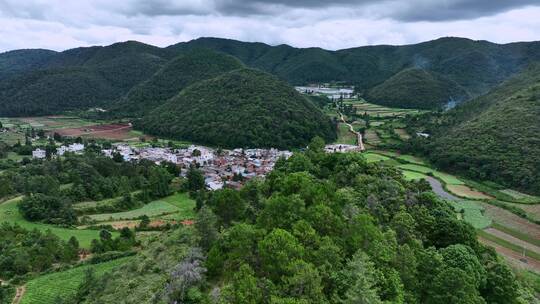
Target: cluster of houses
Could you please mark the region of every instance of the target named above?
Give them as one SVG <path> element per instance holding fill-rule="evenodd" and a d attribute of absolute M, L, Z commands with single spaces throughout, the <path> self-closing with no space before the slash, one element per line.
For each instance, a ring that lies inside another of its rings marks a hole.
<path fill-rule="evenodd" d="M 136 161 L 144 159 L 149 160 L 158 164 L 165 162 L 173 163 L 183 169 L 181 174 L 185 175 L 191 166 L 196 166 L 203 173 L 207 187 L 213 191 L 224 187 L 239 188 L 248 180 L 258 177 L 263 177 L 272 171 L 278 159 L 283 158 L 288 159 L 293 152 L 274 149 L 237 149 L 231 150 L 213 149 L 208 147 L 192 145 L 186 148 L 177 149 L 154 147 L 134 147 L 123 143 L 113 144 L 111 149 L 100 150 L 104 155 L 112 158 L 118 155 L 125 161 Z M 359 147 L 354 145 L 336 144 L 325 146 L 326 153 L 347 152 L 358 152 Z M 85 148 L 83 144 L 75 143 L 70 145 L 58 147 L 55 153 L 60 156 L 67 152 L 82 154 Z M 46 157 L 46 151 L 38 148 L 32 152 L 33 158 L 42 159 Z"/>
<path fill-rule="evenodd" d="M 85 148 L 83 144 L 79 143 L 74 143 L 67 146 L 63 145 L 57 148 L 56 149 L 56 155 L 61 156 L 68 152 L 79 154 L 83 153 Z M 46 151 L 40 148 L 38 148 L 32 151 L 32 157 L 36 159 L 42 159 L 46 158 Z"/>
<path fill-rule="evenodd" d="M 344 87 L 338 88 L 332 87 L 328 85 L 322 84 L 324 85 L 320 85 L 298 86 L 294 88 L 300 93 L 312 95 L 319 95 L 326 96 L 331 99 L 337 99 L 341 98 L 346 99 L 351 99 L 356 97 L 354 91 L 354 87 Z"/>
<path fill-rule="evenodd" d="M 214 190 L 220 189 L 224 187 L 239 188 L 248 180 L 257 177 L 263 177 L 272 170 L 277 160 L 282 157 L 287 158 L 293 154 L 288 151 L 282 151 L 275 149 L 250 149 L 218 150 L 202 146 L 198 146 L 192 145 L 186 148 L 181 149 L 159 148 L 148 147 L 138 148 L 123 144 L 116 144 L 110 149 L 105 149 L 101 152 L 108 157 L 112 157 L 117 153 L 126 161 L 135 161 L 143 159 L 151 160 L 156 163 L 167 162 L 173 163 L 184 169 L 186 169 L 192 166 L 197 166 L 202 172 L 205 178 L 205 181 L 209 189 Z M 186 174 L 187 170 L 182 170 L 182 174 Z"/>

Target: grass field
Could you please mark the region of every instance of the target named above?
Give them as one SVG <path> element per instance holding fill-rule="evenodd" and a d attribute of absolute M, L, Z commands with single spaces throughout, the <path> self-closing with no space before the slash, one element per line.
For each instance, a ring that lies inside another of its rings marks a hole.
<path fill-rule="evenodd" d="M 65 298 L 75 293 L 80 285 L 83 281 L 85 273 L 88 269 L 93 268 L 96 276 L 100 276 L 129 261 L 132 257 L 128 257 L 94 265 L 85 265 L 61 272 L 53 273 L 41 276 L 28 282 L 26 286 L 26 291 L 22 299 L 21 304 L 55 304 L 57 298 Z"/>
<path fill-rule="evenodd" d="M 390 158 L 386 156 L 379 154 L 373 153 L 367 152 L 369 153 L 364 153 L 362 154 L 366 159 L 367 162 L 370 163 L 390 160 Z"/>
<path fill-rule="evenodd" d="M 415 164 L 403 164 L 405 165 L 401 165 L 398 167 L 406 170 L 413 171 L 414 171 L 426 174 L 430 173 L 434 176 L 442 180 L 445 184 L 454 185 L 463 185 L 464 183 L 456 177 L 452 175 L 444 173 L 438 171 L 428 167 Z"/>
<path fill-rule="evenodd" d="M 455 210 L 463 215 L 462 219 L 470 224 L 477 229 L 483 229 L 489 227 L 492 223 L 492 219 L 484 215 L 484 208 L 480 205 L 473 201 L 452 201 L 451 203 Z"/>
<path fill-rule="evenodd" d="M 109 213 L 89 215 L 87 216 L 98 222 L 136 219 L 144 215 L 145 215 L 151 218 L 157 218 L 161 216 L 167 215 L 167 219 L 176 219 L 174 220 L 190 219 L 194 217 L 194 213 L 193 209 L 195 205 L 194 201 L 190 199 L 185 193 L 179 193 L 168 197 L 148 203 L 141 208 L 129 211 L 114 213 Z"/>
<path fill-rule="evenodd" d="M 77 238 L 82 248 L 89 248 L 92 240 L 99 238 L 99 231 L 95 230 L 82 230 L 62 228 L 51 225 L 44 224 L 36 222 L 30 222 L 24 219 L 18 210 L 17 203 L 23 198 L 19 197 L 18 198 L 12 199 L 0 204 L 0 221 L 18 225 L 26 229 L 37 229 L 41 231 L 45 231 L 49 230 L 62 239 L 67 241 L 73 236 Z M 115 237 L 118 233 L 114 233 Z"/>
<path fill-rule="evenodd" d="M 406 180 L 412 180 L 427 179 L 427 175 L 417 172 L 414 171 L 402 170 L 402 172 Z"/>
<path fill-rule="evenodd" d="M 426 163 L 421 159 L 417 157 L 410 155 L 401 155 L 397 156 L 398 159 L 409 163 L 420 165 L 426 165 Z"/>
<path fill-rule="evenodd" d="M 344 123 L 339 123 L 338 126 L 338 138 L 336 142 L 334 143 L 340 144 L 344 144 L 355 145 L 356 143 L 356 136 L 349 131 L 349 127 Z"/>

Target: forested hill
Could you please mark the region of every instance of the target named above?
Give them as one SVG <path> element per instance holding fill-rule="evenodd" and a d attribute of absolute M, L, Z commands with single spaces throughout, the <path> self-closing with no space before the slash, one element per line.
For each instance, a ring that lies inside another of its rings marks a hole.
<path fill-rule="evenodd" d="M 489 93 L 457 107 L 440 117 L 432 118 L 430 122 L 422 121 L 416 122 L 421 126 L 431 125 L 429 132 L 433 133 L 427 145 L 420 139 L 414 140 L 412 149 L 421 150 L 431 156 L 432 161 L 444 168 L 461 172 L 478 179 L 490 180 L 538 194 L 540 193 L 540 116 L 540 65 L 534 65 Z"/>
<path fill-rule="evenodd" d="M 230 72 L 209 80 L 199 82 L 185 89 L 181 93 L 136 122 L 136 126 L 151 134 L 181 139 L 228 148 L 241 147 L 271 147 L 282 148 L 305 147 L 312 137 L 320 136 L 329 141 L 334 140 L 336 135 L 335 126 L 325 114 L 310 101 L 298 93 L 286 83 L 267 73 L 251 69 L 241 69 Z"/>
<path fill-rule="evenodd" d="M 381 84 L 376 86 L 368 91 L 365 98 L 372 102 L 392 107 L 420 108 L 425 109 L 436 109 L 451 104 L 468 99 L 469 96 L 465 89 L 453 81 L 442 75 L 435 72 L 417 68 L 410 68 L 399 72 L 385 81 Z"/>
<path fill-rule="evenodd" d="M 370 90 L 391 80 L 403 80 L 401 73 L 412 68 L 425 70 L 431 77 L 420 78 L 410 84 L 412 89 L 389 96 L 395 105 L 402 107 L 436 108 L 455 97 L 456 90 L 465 91 L 464 98 L 481 95 L 519 71 L 532 62 L 540 59 L 540 42 L 505 44 L 501 45 L 483 41 L 476 41 L 460 38 L 443 38 L 418 44 L 401 46 L 370 46 L 333 51 L 316 48 L 295 48 L 287 45 L 271 46 L 260 43 L 251 43 L 215 38 L 201 38 L 189 42 L 181 43 L 165 48 L 160 48 L 133 41 L 119 43 L 104 47 L 87 47 L 58 52 L 43 50 L 20 50 L 0 54 L 0 115 L 16 116 L 50 114 L 75 109 L 86 109 L 90 107 L 109 107 L 120 100 L 131 89 L 149 79 L 173 58 L 203 48 L 207 48 L 234 56 L 247 66 L 260 69 L 275 75 L 291 84 L 302 84 L 320 82 L 342 81 L 356 85 L 359 92 L 369 97 Z M 418 88 L 438 86 L 436 95 L 425 94 L 418 96 L 413 94 Z M 442 75 L 447 81 L 432 82 L 433 77 L 438 78 Z M 374 101 L 381 102 L 381 98 L 374 97 Z"/>
<path fill-rule="evenodd" d="M 443 75 L 450 80 L 447 91 L 453 92 L 456 84 L 462 87 L 468 95 L 475 96 L 482 94 L 525 67 L 530 62 L 540 59 L 540 42 L 506 44 L 502 45 L 483 41 L 477 41 L 461 38 L 444 38 L 417 44 L 401 46 L 368 46 L 335 51 L 329 51 L 318 48 L 299 49 L 285 45 L 271 46 L 259 43 L 248 43 L 232 40 L 213 38 L 202 38 L 196 40 L 171 46 L 169 49 L 181 51 L 198 47 L 206 47 L 230 54 L 240 59 L 247 65 L 267 71 L 293 84 L 303 84 L 317 82 L 344 81 L 355 84 L 361 92 L 365 92 L 404 70 L 413 67 Z M 414 95 L 410 93 L 396 105 L 408 107 Z M 430 102 L 429 96 L 421 102 L 425 104 Z M 418 88 L 425 83 L 418 81 Z M 451 96 L 446 96 L 447 101 Z"/>
<path fill-rule="evenodd" d="M 169 62 L 149 79 L 134 87 L 115 105 L 111 111 L 116 115 L 138 117 L 163 104 L 170 98 L 178 94 L 181 90 L 190 85 L 199 81 L 215 77 L 223 73 L 244 67 L 239 60 L 231 56 L 206 49 L 198 49 L 190 52 L 184 55 L 180 55 Z"/>
<path fill-rule="evenodd" d="M 94 47 L 74 49 L 59 53 L 50 53 L 43 51 L 27 51 L 20 53 L 8 53 L 0 54 L 0 66 L 5 62 L 10 63 L 12 72 L 0 75 L 7 75 L 0 82 L 0 116 L 18 116 L 52 114 L 75 109 L 85 109 L 98 106 L 106 107 L 129 91 L 134 86 L 149 78 L 167 62 L 172 57 L 172 53 L 167 50 L 137 42 L 130 41 L 105 47 Z"/>

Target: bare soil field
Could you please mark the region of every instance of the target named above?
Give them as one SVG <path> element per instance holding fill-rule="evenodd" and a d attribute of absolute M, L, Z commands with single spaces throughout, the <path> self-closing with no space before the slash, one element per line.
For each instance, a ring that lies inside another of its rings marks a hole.
<path fill-rule="evenodd" d="M 523 257 L 522 254 L 509 249 L 499 245 L 493 242 L 480 237 L 479 241 L 485 245 L 492 247 L 496 250 L 496 252 L 503 256 L 509 263 L 515 267 L 520 269 L 524 269 L 536 272 L 536 273 L 540 273 L 540 262 L 532 258 L 527 257 Z"/>
<path fill-rule="evenodd" d="M 524 241 L 506 233 L 501 231 L 494 228 L 486 228 L 488 229 L 484 229 L 484 231 L 501 239 L 505 240 L 514 244 L 535 252 L 540 254 L 540 247 L 534 245 Z"/>
<path fill-rule="evenodd" d="M 94 125 L 82 127 L 74 128 L 59 129 L 55 131 L 57 133 L 63 136 L 78 137 L 78 136 L 83 137 L 101 138 L 108 139 L 121 140 L 131 138 L 130 131 L 132 130 L 132 126 L 129 124 L 104 124 L 102 125 Z"/>
<path fill-rule="evenodd" d="M 540 240 L 540 226 L 530 222 L 504 209 L 488 204 L 489 203 L 477 202 L 485 208 L 485 215 L 492 218 L 495 221 L 503 225 L 512 229 L 520 231 L 527 234 L 536 239 Z"/>
<path fill-rule="evenodd" d="M 495 198 L 486 194 L 475 190 L 465 185 L 447 185 L 447 189 L 458 196 L 473 199 L 493 199 Z"/>

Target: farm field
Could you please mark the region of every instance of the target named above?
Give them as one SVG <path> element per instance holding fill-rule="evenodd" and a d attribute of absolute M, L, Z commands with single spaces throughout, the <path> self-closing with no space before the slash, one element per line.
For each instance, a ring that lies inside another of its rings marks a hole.
<path fill-rule="evenodd" d="M 24 219 L 17 209 L 17 204 L 23 197 L 18 197 L 0 204 L 0 218 L 2 222 L 7 222 L 18 225 L 26 229 L 37 229 L 41 231 L 45 231 L 49 230 L 62 239 L 66 241 L 73 236 L 77 238 L 82 248 L 90 248 L 91 240 L 99 238 L 99 231 L 95 230 L 82 230 L 63 228 L 35 222 L 30 222 Z M 112 234 L 117 236 L 117 233 Z"/>
<path fill-rule="evenodd" d="M 356 109 L 357 113 L 362 114 L 366 113 L 371 116 L 380 117 L 402 117 L 408 114 L 419 114 L 425 111 L 411 109 L 391 108 L 383 106 L 370 103 L 362 99 L 358 100 L 348 100 L 343 103 L 348 105 L 352 104 L 355 109 Z"/>
<path fill-rule="evenodd" d="M 123 140 L 128 139 L 134 137 L 130 133 L 132 130 L 132 126 L 129 124 L 122 124 L 114 123 L 112 124 L 103 124 L 72 128 L 64 128 L 55 130 L 55 132 L 63 136 L 78 137 L 101 138 L 105 139 L 118 140 Z"/>
<path fill-rule="evenodd" d="M 535 239 L 540 240 L 540 226 L 535 224 L 508 211 L 499 207 L 482 202 L 477 203 L 485 208 L 485 214 L 499 224 L 514 230 L 516 230 L 526 234 Z"/>
<path fill-rule="evenodd" d="M 355 145 L 356 143 L 356 136 L 349 131 L 349 127 L 344 123 L 339 123 L 338 126 L 338 138 L 336 142 L 334 143 L 340 144 L 344 144 Z"/>
<path fill-rule="evenodd" d="M 418 172 L 406 170 L 402 170 L 402 172 L 406 180 L 412 180 L 427 179 L 427 175 Z"/>
<path fill-rule="evenodd" d="M 483 193 L 475 190 L 465 185 L 461 185 L 452 184 L 448 185 L 447 184 L 447 189 L 454 194 L 461 197 L 472 199 L 493 199 L 493 197 Z"/>
<path fill-rule="evenodd" d="M 55 304 L 57 298 L 64 298 L 73 294 L 84 280 L 85 272 L 89 269 L 93 269 L 97 277 L 101 276 L 117 267 L 122 265 L 129 261 L 131 257 L 123 258 L 98 264 L 80 266 L 72 269 L 60 272 L 48 274 L 39 277 L 28 282 L 26 286 L 26 291 L 20 303 L 23 304 Z"/>
<path fill-rule="evenodd" d="M 492 219 L 484 215 L 484 209 L 481 205 L 476 202 L 472 201 L 451 201 L 452 205 L 457 212 L 462 214 L 462 219 L 472 225 L 477 229 L 483 229 L 488 227 L 492 224 Z"/>
<path fill-rule="evenodd" d="M 168 220 L 177 220 L 192 219 L 195 215 L 193 209 L 195 205 L 194 201 L 189 198 L 186 193 L 178 193 L 162 199 L 151 202 L 138 209 L 122 212 L 87 215 L 90 219 L 99 222 L 111 222 L 137 219 L 144 215 L 145 215 L 152 219 L 162 218 Z"/>
<path fill-rule="evenodd" d="M 380 154 L 372 153 L 369 152 L 367 153 L 362 154 L 366 159 L 368 163 L 384 161 L 390 160 L 390 158 L 386 156 Z"/>
<path fill-rule="evenodd" d="M 403 164 L 405 165 L 401 165 L 398 167 L 406 170 L 413 171 L 414 171 L 426 174 L 430 173 L 434 176 L 440 179 L 445 183 L 448 185 L 463 185 L 464 183 L 456 177 L 452 175 L 440 172 L 434 169 L 428 167 L 415 164 Z"/>

